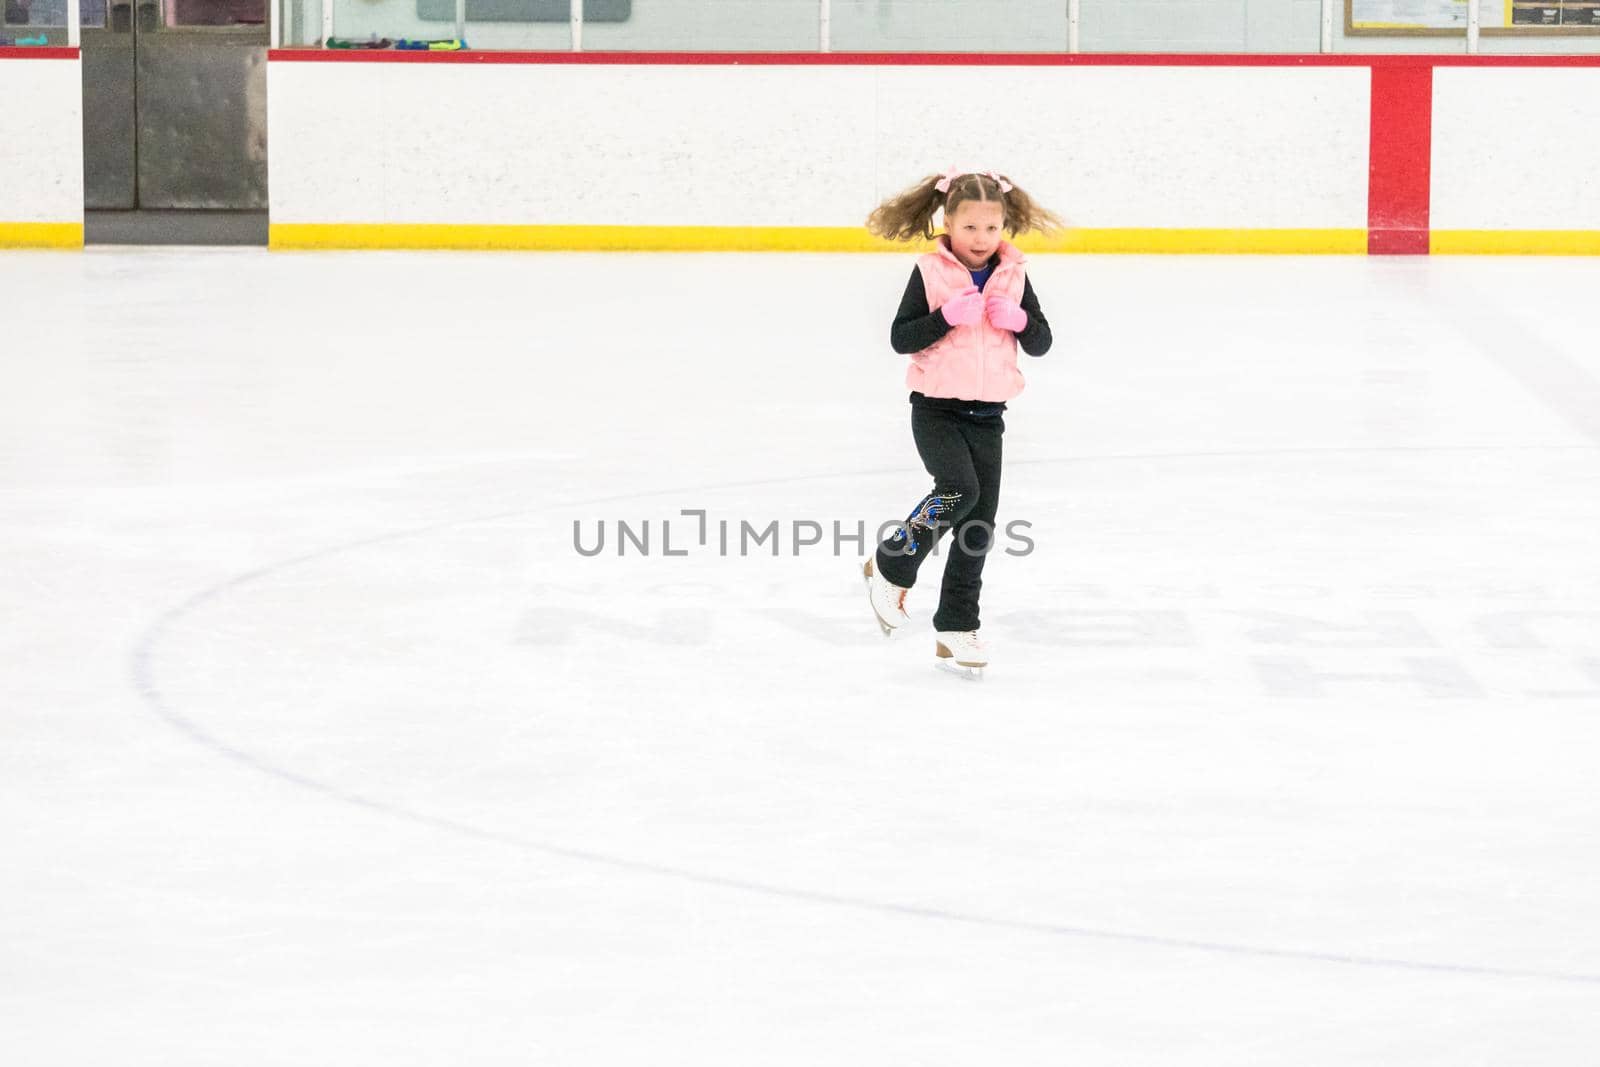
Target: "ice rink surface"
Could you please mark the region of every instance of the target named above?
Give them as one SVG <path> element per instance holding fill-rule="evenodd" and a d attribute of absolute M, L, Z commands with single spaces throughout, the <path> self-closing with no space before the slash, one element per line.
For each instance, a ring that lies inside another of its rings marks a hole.
<path fill-rule="evenodd" d="M 1029 270 L 1057 339 L 1008 413 L 1001 523 L 1024 520 L 1033 551 L 990 558 L 983 602 L 990 677 L 965 683 L 931 667 L 937 562 L 911 596 L 912 631 L 885 641 L 867 611 L 852 533 L 903 516 L 926 490 L 888 325 L 913 260 L 908 256 L 324 254 L 154 250 L 0 255 L 0 616 L 0 1061 L 22 1067 L 557 1065 L 1590 1065 L 1600 1044 L 1600 365 L 1593 320 L 1600 260 L 1038 257 Z M 618 520 L 651 538 L 618 556 Z M 741 524 L 778 535 L 740 554 Z"/>

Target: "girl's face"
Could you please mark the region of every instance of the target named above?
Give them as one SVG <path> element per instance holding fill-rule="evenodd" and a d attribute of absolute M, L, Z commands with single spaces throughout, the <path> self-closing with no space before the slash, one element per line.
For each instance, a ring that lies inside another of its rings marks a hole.
<path fill-rule="evenodd" d="M 952 251 L 969 269 L 981 269 L 997 250 L 1004 222 L 1004 207 L 1002 202 L 966 200 L 961 202 L 945 221 Z"/>

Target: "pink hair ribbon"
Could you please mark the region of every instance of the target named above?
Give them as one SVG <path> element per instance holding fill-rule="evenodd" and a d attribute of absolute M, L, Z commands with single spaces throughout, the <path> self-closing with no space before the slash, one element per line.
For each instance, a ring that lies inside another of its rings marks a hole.
<path fill-rule="evenodd" d="M 1011 192 L 1013 187 L 1011 183 L 1002 179 L 995 171 L 980 172 L 965 170 L 952 166 L 945 173 L 934 186 L 938 192 L 947 194 L 953 181 L 966 174 L 982 174 L 996 182 L 1001 190 L 1002 194 Z"/>

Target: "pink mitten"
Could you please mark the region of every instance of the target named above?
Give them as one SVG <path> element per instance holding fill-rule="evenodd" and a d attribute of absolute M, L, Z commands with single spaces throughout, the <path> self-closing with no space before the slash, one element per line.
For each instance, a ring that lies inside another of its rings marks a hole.
<path fill-rule="evenodd" d="M 1003 296 L 994 295 L 987 298 L 986 307 L 988 321 L 997 328 L 1017 332 L 1025 330 L 1029 324 L 1026 312 L 1015 302 Z"/>
<path fill-rule="evenodd" d="M 976 285 L 966 288 L 945 302 L 940 309 L 945 319 L 952 327 L 976 323 L 982 317 L 984 297 Z"/>

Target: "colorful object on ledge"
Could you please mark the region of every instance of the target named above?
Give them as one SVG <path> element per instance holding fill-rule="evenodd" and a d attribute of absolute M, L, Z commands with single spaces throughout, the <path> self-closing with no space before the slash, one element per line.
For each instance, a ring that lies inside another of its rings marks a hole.
<path fill-rule="evenodd" d="M 391 47 L 393 43 L 390 39 L 373 37 L 366 40 L 347 39 L 333 37 L 326 40 L 323 46 L 329 49 L 348 50 L 367 50 L 386 49 Z"/>
<path fill-rule="evenodd" d="M 467 50 L 468 46 L 464 39 L 457 38 L 434 40 L 425 40 L 401 38 L 394 46 L 398 50 L 435 51 L 456 51 Z"/>
<path fill-rule="evenodd" d="M 45 34 L 34 37 L 15 38 L 0 36 L 0 47 L 40 47 L 47 46 L 49 42 Z"/>

